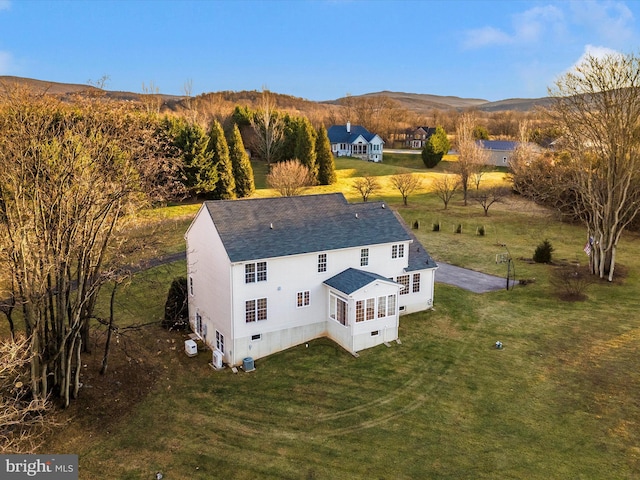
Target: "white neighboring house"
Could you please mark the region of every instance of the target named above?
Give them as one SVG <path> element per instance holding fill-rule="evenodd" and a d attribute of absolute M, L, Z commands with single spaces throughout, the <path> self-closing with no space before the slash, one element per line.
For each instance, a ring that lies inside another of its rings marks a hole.
<path fill-rule="evenodd" d="M 230 365 L 240 365 L 245 357 L 260 358 L 319 337 L 328 336 L 351 353 L 398 339 L 399 315 L 432 308 L 436 264 L 397 214 L 381 202 L 349 204 L 341 193 L 318 195 L 254 199 L 211 201 L 204 202 L 186 233 L 189 318 L 192 329 L 207 345 L 222 352 L 224 362 Z"/>
<path fill-rule="evenodd" d="M 352 126 L 348 121 L 346 125 L 334 125 L 329 128 L 327 132 L 328 137 L 331 144 L 332 153 L 336 156 L 351 156 L 374 162 L 382 162 L 383 156 L 383 148 L 384 142 L 380 136 L 371 133 L 363 127 L 358 125 Z"/>

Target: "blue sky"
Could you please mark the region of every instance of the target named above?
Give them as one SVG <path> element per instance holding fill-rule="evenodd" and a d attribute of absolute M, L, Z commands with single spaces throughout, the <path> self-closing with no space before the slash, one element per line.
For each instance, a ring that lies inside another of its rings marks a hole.
<path fill-rule="evenodd" d="M 610 51 L 640 54 L 640 2 L 599 0 L 553 1 L 483 1 L 287 0 L 256 1 L 242 0 L 157 1 L 149 0 L 88 1 L 0 0 L 0 75 L 12 75 L 59 82 L 82 83 L 109 75 L 106 89 L 142 92 L 142 85 L 156 85 L 161 93 L 182 94 L 186 83 L 191 82 L 193 94 L 224 90 L 270 90 L 313 100 L 324 100 L 385 90 L 494 100 L 545 96 L 554 79 L 575 64 L 587 51 L 597 54 Z"/>

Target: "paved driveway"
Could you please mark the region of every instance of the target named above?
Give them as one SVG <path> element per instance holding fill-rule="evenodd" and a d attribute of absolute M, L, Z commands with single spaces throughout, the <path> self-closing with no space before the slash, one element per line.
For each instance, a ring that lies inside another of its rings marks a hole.
<path fill-rule="evenodd" d="M 437 262 L 439 268 L 436 270 L 435 279 L 436 282 L 452 285 L 477 293 L 482 293 L 505 289 L 506 287 L 506 278 L 494 276 L 440 262 Z M 511 281 L 510 286 L 511 289 L 513 280 Z"/>

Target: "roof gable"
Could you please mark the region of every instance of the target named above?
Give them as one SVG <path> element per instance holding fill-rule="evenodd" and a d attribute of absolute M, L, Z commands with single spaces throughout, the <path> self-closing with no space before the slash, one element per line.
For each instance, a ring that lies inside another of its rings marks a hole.
<path fill-rule="evenodd" d="M 374 138 L 375 134 L 370 133 L 367 129 L 359 125 L 351 125 L 349 131 L 347 131 L 347 125 L 333 125 L 326 131 L 331 144 L 338 143 L 354 143 L 359 136 L 362 136 L 368 143 Z"/>
<path fill-rule="evenodd" d="M 404 225 L 383 202 L 349 204 L 341 193 L 318 195 L 232 200 L 206 201 L 201 213 L 208 213 L 216 228 L 231 262 L 270 258 L 370 245 L 408 241 L 412 239 Z"/>
<path fill-rule="evenodd" d="M 349 268 L 327 280 L 323 283 L 345 294 L 349 295 L 366 286 L 376 281 L 383 281 L 390 284 L 398 284 L 390 280 L 377 274 L 353 268 Z"/>

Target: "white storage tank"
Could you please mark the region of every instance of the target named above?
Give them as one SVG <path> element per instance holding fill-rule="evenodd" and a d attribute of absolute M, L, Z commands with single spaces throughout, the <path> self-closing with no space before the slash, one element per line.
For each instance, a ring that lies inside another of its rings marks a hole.
<path fill-rule="evenodd" d="M 190 339 L 185 341 L 185 351 L 187 355 L 187 356 L 192 357 L 196 355 L 197 355 L 198 351 L 197 349 L 197 345 L 195 341 Z"/>

